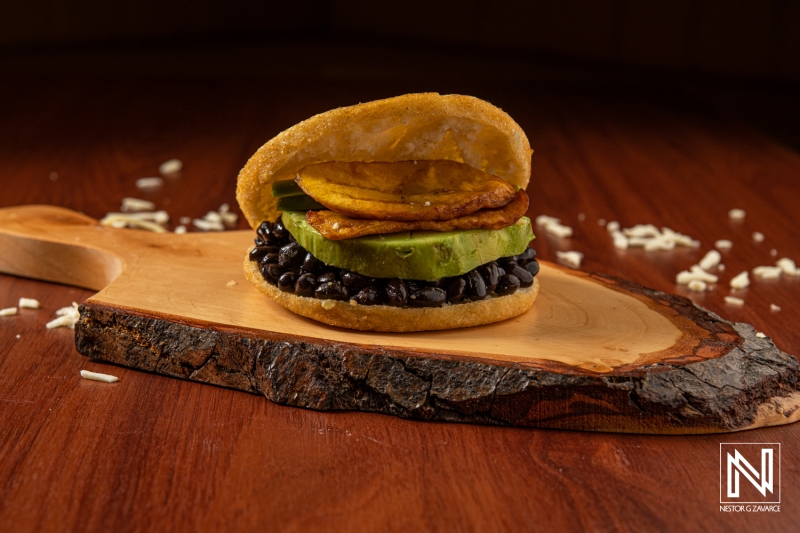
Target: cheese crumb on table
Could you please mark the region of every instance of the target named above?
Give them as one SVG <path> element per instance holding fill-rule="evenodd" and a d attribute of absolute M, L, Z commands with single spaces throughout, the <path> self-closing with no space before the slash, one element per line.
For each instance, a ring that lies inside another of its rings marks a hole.
<path fill-rule="evenodd" d="M 793 260 L 789 258 L 782 258 L 776 262 L 777 267 L 781 268 L 784 273 L 788 275 L 796 276 L 800 275 L 800 271 Z"/>
<path fill-rule="evenodd" d="M 598 225 L 603 226 L 607 225 L 606 224 L 606 220 L 602 218 L 598 219 Z"/>
<path fill-rule="evenodd" d="M 753 274 L 762 279 L 775 279 L 779 278 L 783 271 L 781 267 L 777 266 L 759 266 L 752 269 Z"/>
<path fill-rule="evenodd" d="M 747 288 L 750 284 L 749 276 L 748 271 L 743 271 L 732 279 L 730 283 L 731 288 L 738 289 L 742 289 Z"/>
<path fill-rule="evenodd" d="M 573 229 L 560 223 L 560 219 L 546 215 L 539 215 L 536 219 L 536 224 L 544 227 L 545 231 L 559 238 L 571 237 L 573 233 Z"/>
<path fill-rule="evenodd" d="M 23 297 L 19 299 L 18 308 L 36 309 L 40 309 L 40 303 L 38 300 L 30 298 L 25 298 Z"/>
<path fill-rule="evenodd" d="M 119 378 L 115 376 L 107 374 L 97 373 L 85 370 L 81 370 L 80 374 L 84 379 L 98 381 L 107 383 L 111 383 L 119 381 Z"/>
<path fill-rule="evenodd" d="M 136 187 L 140 189 L 151 189 L 160 188 L 164 183 L 162 178 L 158 177 L 147 177 L 143 178 L 136 179 Z"/>
<path fill-rule="evenodd" d="M 745 304 L 743 299 L 731 296 L 726 296 L 724 299 L 725 302 L 732 305 L 741 305 Z"/>
<path fill-rule="evenodd" d="M 775 304 L 770 304 L 770 310 L 774 312 L 778 312 L 781 311 L 781 307 Z"/>
<path fill-rule="evenodd" d="M 698 264 L 702 269 L 707 271 L 716 266 L 720 263 L 721 259 L 721 254 L 716 250 L 710 250 L 699 262 Z"/>
<path fill-rule="evenodd" d="M 174 233 L 179 234 L 183 234 L 187 233 L 187 229 L 186 226 L 182 225 L 178 225 L 174 230 Z"/>
<path fill-rule="evenodd" d="M 569 251 L 565 252 L 557 251 L 555 253 L 559 260 L 563 261 L 566 264 L 575 268 L 579 268 L 584 254 L 576 251 Z"/>
<path fill-rule="evenodd" d="M 159 167 L 159 172 L 161 175 L 168 176 L 174 175 L 178 173 L 182 170 L 183 165 L 181 160 L 172 158 L 162 163 Z"/>
<path fill-rule="evenodd" d="M 694 279 L 688 283 L 688 288 L 693 291 L 698 292 L 704 292 L 707 288 L 707 284 L 703 281 L 698 279 Z"/>
<path fill-rule="evenodd" d="M 726 251 L 731 249 L 733 244 L 732 241 L 725 239 L 720 239 L 715 242 L 715 247 L 719 250 L 721 250 Z"/>
<path fill-rule="evenodd" d="M 778 254 L 777 250 L 773 248 L 773 249 L 770 250 L 770 254 L 772 257 L 776 257 Z"/>
<path fill-rule="evenodd" d="M 738 208 L 734 208 L 734 209 L 729 210 L 728 215 L 730 219 L 735 220 L 742 220 L 746 217 L 746 212 L 743 210 Z"/>
<path fill-rule="evenodd" d="M 61 327 L 67 327 L 73 330 L 75 325 L 80 318 L 80 316 L 77 303 L 73 302 L 71 306 L 62 308 L 56 311 L 57 318 L 52 320 L 46 324 L 46 329 L 51 329 Z"/>
<path fill-rule="evenodd" d="M 752 239 L 756 242 L 763 242 L 765 238 L 762 232 L 753 232 L 752 235 Z"/>
<path fill-rule="evenodd" d="M 17 313 L 17 308 L 15 307 L 10 307 L 12 308 L 8 308 L 0 309 L 0 317 L 11 316 L 16 315 Z"/>

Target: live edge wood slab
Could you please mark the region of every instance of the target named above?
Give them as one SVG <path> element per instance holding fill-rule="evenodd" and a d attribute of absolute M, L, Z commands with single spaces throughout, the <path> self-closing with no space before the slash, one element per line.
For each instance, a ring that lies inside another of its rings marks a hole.
<path fill-rule="evenodd" d="M 174 235 L 101 227 L 96 220 L 68 210 L 43 205 L 0 209 L 0 272 L 100 290 L 80 307 L 81 318 L 76 327 L 76 347 L 85 356 L 139 369 L 263 395 L 273 402 L 305 408 L 372 411 L 409 418 L 505 425 L 639 433 L 695 433 L 726 432 L 794 422 L 800 418 L 799 363 L 747 324 L 729 322 L 685 298 L 660 292 L 620 279 L 574 271 L 543 263 L 539 278 L 542 289 L 533 310 L 515 319 L 471 329 L 411 334 L 375 334 L 333 328 L 292 314 L 263 297 L 244 278 L 241 265 L 253 232 Z"/>

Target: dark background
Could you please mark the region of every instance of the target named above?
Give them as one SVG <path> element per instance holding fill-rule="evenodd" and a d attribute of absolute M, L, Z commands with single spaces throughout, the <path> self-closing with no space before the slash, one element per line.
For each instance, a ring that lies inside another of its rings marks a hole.
<path fill-rule="evenodd" d="M 293 2 L 215 1 L 201 0 L 190 3 L 149 0 L 14 0 L 0 3 L 0 74 L 5 80 L 66 77 L 188 79 L 220 78 L 277 82 L 302 79 L 318 82 L 344 80 L 387 81 L 404 90 L 459 91 L 468 81 L 518 85 L 552 83 L 588 88 L 600 86 L 632 90 L 661 99 L 673 95 L 734 116 L 800 149 L 800 2 L 788 0 L 662 0 L 642 2 L 633 0 L 490 2 L 464 0 L 387 2 L 319 0 Z"/>

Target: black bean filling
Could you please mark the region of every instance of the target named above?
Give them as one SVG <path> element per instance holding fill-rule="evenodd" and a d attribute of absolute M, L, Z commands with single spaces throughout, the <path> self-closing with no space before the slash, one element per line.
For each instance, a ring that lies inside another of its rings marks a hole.
<path fill-rule="evenodd" d="M 278 287 L 282 291 L 302 296 L 346 301 L 351 299 L 362 305 L 387 305 L 399 307 L 440 307 L 446 303 L 483 300 L 489 295 L 502 296 L 514 294 L 518 289 L 530 287 L 539 270 L 535 249 L 528 248 L 522 254 L 502 258 L 480 266 L 461 276 L 442 278 L 433 282 L 416 280 L 373 278 L 325 264 L 299 245 L 279 220 L 275 223 L 263 222 L 257 230 L 256 246 L 250 253 L 250 260 L 259 262 L 261 274 L 267 282 Z"/>

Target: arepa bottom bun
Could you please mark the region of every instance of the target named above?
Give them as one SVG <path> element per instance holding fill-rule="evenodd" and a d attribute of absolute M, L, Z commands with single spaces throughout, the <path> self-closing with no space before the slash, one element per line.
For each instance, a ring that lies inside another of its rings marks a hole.
<path fill-rule="evenodd" d="M 539 293 L 539 283 L 535 277 L 533 285 L 506 296 L 488 298 L 484 300 L 461 303 L 434 308 L 402 308 L 384 305 L 364 306 L 351 301 L 324 300 L 316 298 L 299 296 L 280 290 L 263 279 L 257 263 L 247 257 L 244 262 L 244 271 L 247 278 L 257 289 L 285 308 L 295 313 L 333 326 L 366 331 L 393 332 L 408 332 L 450 329 L 475 326 L 497 322 L 518 316 L 530 309 Z"/>

